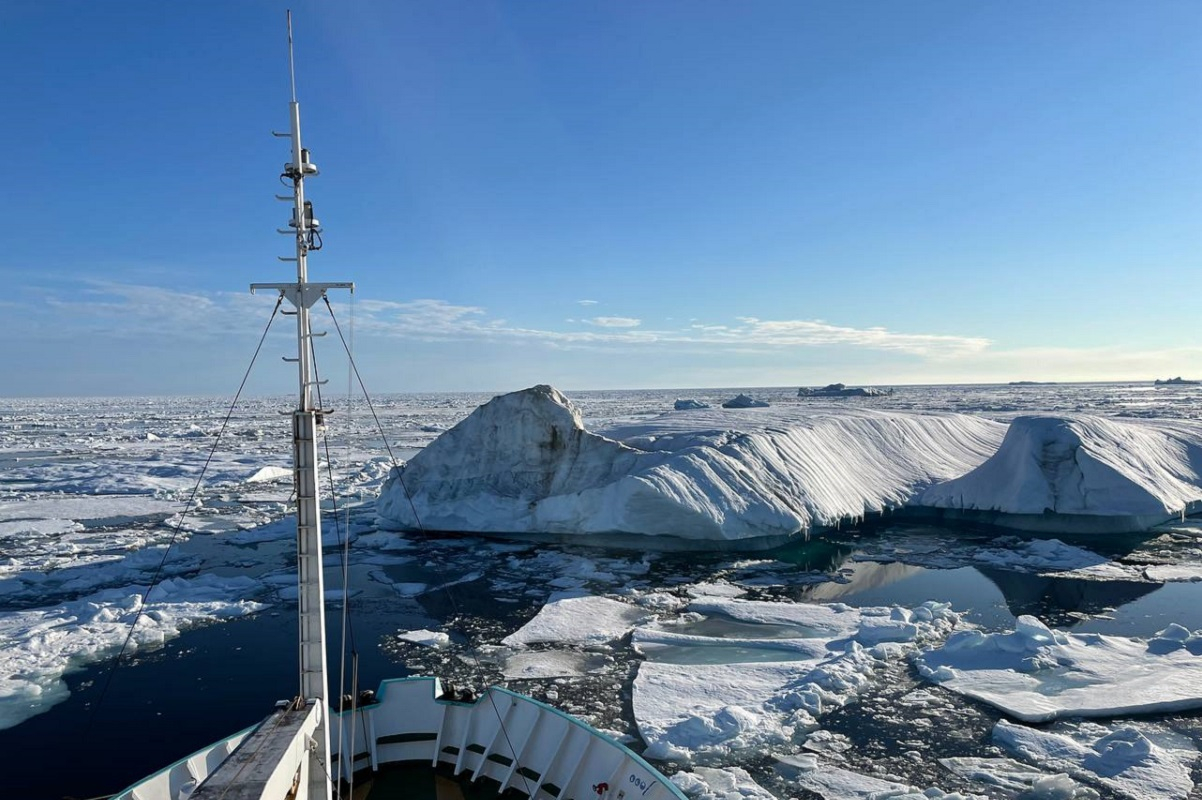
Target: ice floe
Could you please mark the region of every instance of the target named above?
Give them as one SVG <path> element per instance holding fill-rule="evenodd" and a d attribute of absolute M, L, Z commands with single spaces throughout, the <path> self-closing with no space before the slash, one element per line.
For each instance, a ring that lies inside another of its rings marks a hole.
<path fill-rule="evenodd" d="M 425 629 L 406 631 L 398 634 L 398 638 L 402 640 L 430 647 L 444 647 L 450 643 L 450 637 L 447 633 L 432 631 Z"/>
<path fill-rule="evenodd" d="M 957 792 L 947 793 L 937 788 L 920 789 L 901 782 L 862 774 L 824 763 L 813 754 L 777 758 L 776 770 L 799 787 L 813 793 L 826 800 L 983 800 L 985 795 L 968 795 Z"/>
<path fill-rule="evenodd" d="M 1202 707 L 1202 637 L 1174 624 L 1150 640 L 1088 633 L 1076 634 L 1050 629 L 1033 616 L 1019 616 L 1013 632 L 988 634 L 974 629 L 954 632 L 941 647 L 922 653 L 916 661 L 922 676 L 949 689 L 990 704 L 1025 722 L 1041 722 L 1067 716 L 1095 717 L 1178 711 Z"/>
<path fill-rule="evenodd" d="M 0 613 L 0 699 L 0 729 L 11 727 L 65 699 L 69 692 L 62 676 L 89 663 L 115 655 L 129 636 L 127 653 L 158 646 L 188 627 L 204 622 L 246 615 L 266 607 L 246 597 L 257 593 L 260 583 L 248 577 L 224 578 L 208 575 L 192 579 L 168 578 L 152 588 L 143 607 L 142 597 L 145 587 L 135 586 L 107 590 L 56 606 Z"/>
<path fill-rule="evenodd" d="M 650 617 L 646 610 L 612 599 L 573 592 L 554 594 L 532 620 L 516 632 L 501 640 L 504 645 L 525 645 L 542 642 L 581 644 L 599 644 L 616 640 L 622 637 L 638 623 Z"/>
<path fill-rule="evenodd" d="M 920 640 L 931 641 L 947 634 L 959 618 L 942 604 L 928 603 L 914 609 L 876 607 L 857 609 L 841 604 L 823 605 L 767 602 L 711 597 L 693 601 L 688 607 L 691 614 L 677 623 L 637 627 L 632 638 L 637 649 L 647 656 L 635 679 L 633 703 L 636 721 L 651 756 L 686 761 L 728 756 L 741 751 L 778 747 L 794 742 L 802 734 L 817 728 L 817 717 L 852 700 L 885 662 L 911 652 Z"/>
<path fill-rule="evenodd" d="M 1159 745 L 1134 726 L 1119 726 L 1109 729 L 1098 726 L 1083 726 L 1069 734 L 1036 729 L 1002 720 L 998 722 L 993 731 L 993 740 L 1014 755 L 1045 768 L 1062 771 L 1074 777 L 1099 783 L 1119 795 L 1136 800 L 1183 800 L 1194 790 L 1190 770 L 1200 754 L 1191 743 L 1178 741 L 1174 746 Z"/>
<path fill-rule="evenodd" d="M 1017 795 L 1025 800 L 1098 800 L 1099 794 L 1093 789 L 1078 783 L 1065 773 L 1053 773 L 1007 758 L 977 757 L 950 757 L 938 760 L 942 766 L 958 776 L 988 788 L 1000 790 L 1009 795 Z"/>
<path fill-rule="evenodd" d="M 506 656 L 502 668 L 502 674 L 510 680 L 575 677 L 603 670 L 612 663 L 601 654 L 556 650 L 539 650 L 537 651 L 520 651 Z"/>
<path fill-rule="evenodd" d="M 691 800 L 775 800 L 775 796 L 759 785 L 745 769 L 738 767 L 720 769 L 699 766 L 688 772 L 678 772 L 669 779 Z"/>

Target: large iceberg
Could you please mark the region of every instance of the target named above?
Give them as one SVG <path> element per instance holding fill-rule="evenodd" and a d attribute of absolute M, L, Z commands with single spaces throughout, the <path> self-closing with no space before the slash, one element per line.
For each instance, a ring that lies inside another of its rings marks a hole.
<path fill-rule="evenodd" d="M 920 489 L 967 473 L 995 452 L 1005 432 L 1004 424 L 976 417 L 944 413 L 900 413 L 804 407 L 750 410 L 716 409 L 664 415 L 650 421 L 596 433 L 585 431 L 579 410 L 551 386 L 538 386 L 492 399 L 391 474 L 382 489 L 377 506 L 381 527 L 509 534 L 634 534 L 714 541 L 780 538 L 903 506 Z"/>
<path fill-rule="evenodd" d="M 377 506 L 381 527 L 503 534 L 654 536 L 708 542 L 772 543 L 803 532 L 832 527 L 876 513 L 895 511 L 941 519 L 967 520 L 1022 530 L 1062 533 L 1135 532 L 1202 509 L 1202 423 L 1186 420 L 1117 420 L 1077 414 L 1022 416 L 1009 423 L 956 413 L 889 411 L 803 404 L 749 409 L 698 409 L 590 432 L 584 429 L 580 412 L 552 386 L 538 386 L 494 398 L 434 441 L 385 482 Z"/>
<path fill-rule="evenodd" d="M 1141 530 L 1197 510 L 1202 499 L 1202 424 L 1179 420 L 1140 420 L 1122 421 L 1086 415 L 1036 415 L 1014 418 L 997 453 L 968 474 L 928 488 L 914 500 L 916 505 L 944 510 L 944 515 L 1035 531 L 1076 532 L 1117 532 Z"/>

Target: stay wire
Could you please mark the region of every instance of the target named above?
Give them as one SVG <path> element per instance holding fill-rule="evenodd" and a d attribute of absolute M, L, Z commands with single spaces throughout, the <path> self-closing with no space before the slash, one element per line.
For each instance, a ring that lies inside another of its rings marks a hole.
<path fill-rule="evenodd" d="M 266 325 L 232 402 L 228 410 L 195 484 L 180 516 L 175 525 L 163 555 L 144 593 L 122 644 L 107 673 L 96 702 L 92 706 L 82 735 L 85 742 L 89 735 L 96 715 L 106 696 L 115 673 L 119 667 L 133 637 L 137 624 L 145 613 L 149 595 L 158 583 L 168 558 L 198 494 L 204 478 L 231 419 L 270 329 L 284 299 L 281 293 Z"/>
<path fill-rule="evenodd" d="M 411 494 L 400 473 L 399 464 L 392 450 L 348 345 L 328 298 L 323 298 L 347 355 L 350 363 L 392 462 L 395 473 L 408 501 L 419 531 L 426 532 L 418 514 Z M 512 743 L 502 715 L 491 692 L 486 689 L 485 693 L 498 720 L 501 731 L 516 764 L 518 760 L 518 754 Z M 444 591 L 452 606 L 456 618 L 460 618 L 462 614 L 449 585 L 445 585 Z M 486 683 L 482 665 L 475 652 L 471 650 L 470 655 L 476 667 L 477 676 L 482 684 Z M 519 771 L 515 774 L 521 774 L 529 797 L 534 795 L 528 777 Z"/>
<path fill-rule="evenodd" d="M 399 482 L 403 490 L 412 512 L 419 531 L 426 532 L 416 509 L 412 496 L 400 472 L 400 465 L 384 432 L 374 405 L 363 381 L 349 347 L 328 298 L 323 298 L 347 355 L 350 363 L 376 425 L 378 431 L 387 450 Z"/>
<path fill-rule="evenodd" d="M 342 642 L 340 648 L 339 713 L 344 712 L 343 699 L 346 693 L 346 657 L 348 640 L 353 663 L 357 663 L 358 653 L 350 606 L 349 581 L 349 557 L 350 535 L 349 515 L 345 526 L 340 525 L 338 499 L 333 472 L 328 433 L 323 430 L 322 439 L 326 459 L 327 473 L 336 535 L 340 545 L 339 550 L 343 586 L 342 591 L 342 611 L 341 616 Z M 309 343 L 318 407 L 324 411 L 320 377 L 313 337 Z M 340 758 L 343 751 L 343 738 L 344 726 L 340 724 L 338 737 Z M 352 681 L 352 697 L 358 698 L 357 672 Z M 353 768 L 354 754 L 352 753 L 352 773 L 348 782 L 353 793 Z M 352 700 L 352 712 L 357 704 Z M 363 733 L 366 739 L 366 728 Z"/>

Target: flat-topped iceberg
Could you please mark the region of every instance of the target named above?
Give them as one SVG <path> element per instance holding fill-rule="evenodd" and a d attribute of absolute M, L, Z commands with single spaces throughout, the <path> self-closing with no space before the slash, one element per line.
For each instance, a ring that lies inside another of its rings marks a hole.
<path fill-rule="evenodd" d="M 1123 421 L 1083 415 L 1038 415 L 1018 417 L 1012 422 L 997 453 L 968 474 L 928 488 L 914 500 L 915 505 L 945 510 L 948 515 L 1028 530 L 1066 532 L 1138 531 L 1197 510 L 1202 499 L 1202 424 L 1178 420 Z"/>
<path fill-rule="evenodd" d="M 685 415 L 670 413 L 643 423 L 595 433 L 584 430 L 580 412 L 553 387 L 539 386 L 494 398 L 425 448 L 386 481 L 377 504 L 381 527 L 509 534 L 635 534 L 712 541 L 779 538 L 902 506 L 920 489 L 963 474 L 982 463 L 999 446 L 1006 426 L 986 419 L 948 413 L 902 413 L 800 407 L 750 410 L 702 409 Z"/>
<path fill-rule="evenodd" d="M 884 397 L 892 393 L 875 388 L 855 387 L 848 387 L 842 383 L 834 383 L 821 388 L 811 388 L 803 387 L 798 390 L 797 397 L 814 397 L 819 398 L 828 397 Z"/>

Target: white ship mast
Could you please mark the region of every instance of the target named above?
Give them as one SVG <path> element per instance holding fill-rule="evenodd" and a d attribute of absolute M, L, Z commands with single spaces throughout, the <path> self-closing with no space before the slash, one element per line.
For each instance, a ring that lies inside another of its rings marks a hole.
<path fill-rule="evenodd" d="M 280 701 L 264 722 L 214 743 L 132 785 L 113 800 L 332 800 L 334 780 L 354 788 L 354 776 L 364 770 L 372 775 L 391 764 L 428 764 L 430 769 L 412 789 L 399 792 L 415 796 L 436 793 L 435 768 L 468 780 L 489 778 L 499 797 L 513 791 L 531 798 L 547 796 L 623 800 L 686 800 L 681 791 L 641 758 L 612 739 L 563 712 L 506 689 L 492 686 L 479 701 L 448 700 L 438 678 L 414 677 L 387 681 L 370 699 L 331 718 L 329 711 L 318 469 L 317 434 L 328 411 L 315 404 L 318 382 L 312 352 L 310 309 L 333 288 L 355 290 L 352 283 L 309 283 L 306 257 L 321 246 L 320 226 L 305 195 L 305 179 L 319 174 L 302 145 L 292 50 L 291 14 L 288 18 L 291 87 L 290 132 L 274 134 L 291 139 L 292 155 L 281 176 L 292 182 L 292 196 L 276 196 L 293 204 L 291 221 L 279 232 L 295 237 L 295 254 L 280 260 L 297 264 L 296 282 L 251 284 L 251 291 L 272 290 L 293 306 L 297 322 L 297 354 L 299 385 L 299 406 L 292 412 L 298 548 L 299 688 L 297 699 Z M 342 734 L 336 760 L 330 759 L 331 724 Z"/>
<path fill-rule="evenodd" d="M 309 283 L 307 261 L 309 252 L 320 247 L 320 225 L 305 194 L 305 179 L 319 174 L 301 140 L 299 104 L 297 100 L 292 40 L 291 15 L 288 11 L 289 68 L 291 85 L 290 134 L 274 134 L 291 138 L 292 156 L 282 175 L 293 182 L 293 195 L 277 195 L 278 200 L 292 200 L 293 209 L 289 227 L 279 232 L 295 236 L 295 256 L 280 259 L 297 263 L 296 283 L 253 283 L 250 290 L 274 289 L 294 306 L 297 320 L 297 354 L 294 360 L 298 365 L 299 405 L 293 413 L 294 488 L 296 493 L 299 641 L 299 701 L 316 707 L 318 722 L 311 738 L 308 772 L 308 798 L 331 798 L 330 772 L 330 743 L 327 700 L 328 686 L 321 523 L 318 472 L 317 434 L 326 412 L 314 403 L 316 381 L 312 355 L 311 307 L 325 296 L 327 289 L 340 288 L 354 289 L 353 283 Z"/>

